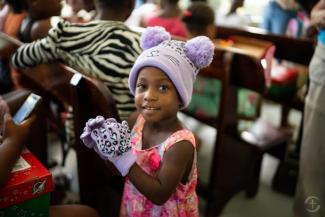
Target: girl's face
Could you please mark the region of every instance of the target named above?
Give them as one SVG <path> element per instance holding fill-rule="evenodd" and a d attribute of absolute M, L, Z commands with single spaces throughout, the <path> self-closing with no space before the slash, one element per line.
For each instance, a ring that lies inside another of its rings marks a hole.
<path fill-rule="evenodd" d="M 138 111 L 142 114 L 146 121 L 151 122 L 157 122 L 171 118 L 175 117 L 180 107 L 181 102 L 176 89 L 171 81 L 165 73 L 161 70 L 155 67 L 145 67 L 140 70 L 137 80 L 135 94 L 135 104 Z"/>

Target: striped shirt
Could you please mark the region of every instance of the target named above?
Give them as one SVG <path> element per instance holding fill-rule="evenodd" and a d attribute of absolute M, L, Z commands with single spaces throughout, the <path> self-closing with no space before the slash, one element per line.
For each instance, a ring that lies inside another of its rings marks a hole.
<path fill-rule="evenodd" d="M 128 79 L 130 70 L 141 51 L 139 43 L 140 34 L 129 29 L 123 22 L 109 21 L 94 21 L 84 24 L 71 23 L 63 20 L 61 20 L 56 27 L 50 30 L 47 37 L 22 46 L 17 51 L 12 58 L 12 65 L 17 68 L 32 67 L 39 64 L 58 60 L 83 73 L 95 77 L 104 82 L 111 92 L 116 103 L 119 114 L 122 119 L 126 119 L 135 109 L 134 100 L 128 88 Z"/>

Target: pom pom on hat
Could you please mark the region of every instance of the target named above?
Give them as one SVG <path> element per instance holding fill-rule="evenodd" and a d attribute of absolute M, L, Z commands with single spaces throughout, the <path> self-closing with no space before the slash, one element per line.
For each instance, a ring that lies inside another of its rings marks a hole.
<path fill-rule="evenodd" d="M 170 34 L 164 29 L 166 28 L 155 26 L 157 27 L 147 27 L 145 31 L 142 34 L 140 40 L 140 45 L 143 50 L 146 50 L 153 47 L 158 45 L 162 42 L 168 40 L 172 39 L 171 38 Z"/>
<path fill-rule="evenodd" d="M 200 69 L 206 67 L 211 63 L 213 59 L 214 49 L 214 45 L 208 37 L 204 36 L 198 36 L 186 42 L 185 47 L 185 52 L 187 56 L 193 63 L 196 67 Z"/>

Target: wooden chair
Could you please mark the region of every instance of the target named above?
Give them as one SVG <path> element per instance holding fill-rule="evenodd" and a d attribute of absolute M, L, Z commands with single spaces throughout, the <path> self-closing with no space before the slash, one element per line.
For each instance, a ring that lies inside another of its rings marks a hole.
<path fill-rule="evenodd" d="M 75 70 L 62 64 L 52 63 L 54 64 L 40 65 L 34 68 L 21 70 L 24 76 L 33 87 L 33 89 L 39 91 L 44 97 L 55 98 L 66 106 L 72 106 L 73 110 L 74 131 L 75 137 L 75 143 L 72 148 L 76 149 L 77 159 L 80 198 L 81 204 L 86 204 L 95 208 L 100 212 L 102 216 L 118 216 L 124 181 L 122 177 L 114 173 L 113 169 L 106 168 L 112 165 L 106 165 L 98 156 L 94 151 L 89 149 L 84 146 L 79 138 L 87 120 L 98 115 L 106 117 L 115 117 L 118 121 L 119 118 L 114 101 L 105 85 L 98 80 L 84 76 Z M 62 147 L 64 157 L 70 147 Z"/>
<path fill-rule="evenodd" d="M 104 84 L 96 79 L 90 78 L 77 73 L 71 78 L 72 94 L 72 101 L 74 117 L 74 122 L 76 141 L 75 147 L 77 154 L 78 171 L 80 192 L 80 202 L 91 206 L 97 209 L 102 216 L 118 216 L 123 188 L 124 178 L 120 176 L 109 168 L 106 167 L 111 165 L 104 162 L 94 151 L 87 148 L 79 138 L 82 132 L 86 122 L 89 118 L 93 118 L 99 115 L 103 116 L 106 118 L 113 117 L 120 121 L 115 104 L 110 92 Z"/>
<path fill-rule="evenodd" d="M 288 61 L 306 66 L 308 66 L 312 56 L 314 52 L 314 46 L 316 41 L 309 39 L 297 38 L 293 38 L 285 36 L 269 34 L 265 32 L 258 31 L 254 28 L 250 28 L 240 29 L 222 26 L 217 26 L 218 38 L 226 39 L 230 37 L 235 35 L 244 36 L 257 39 L 260 39 L 272 42 L 276 47 L 275 54 L 275 58 Z M 290 96 L 278 98 L 274 97 L 264 93 L 264 98 L 271 100 L 280 104 L 286 107 L 290 107 L 302 111 L 304 106 L 304 102 L 298 99 L 294 96 Z M 286 120 L 281 120 L 282 123 L 286 122 Z"/>
<path fill-rule="evenodd" d="M 317 43 L 316 40 L 301 38 L 293 38 L 285 36 L 269 34 L 265 32 L 255 28 L 247 28 L 241 29 L 223 26 L 217 26 L 217 34 L 218 38 L 226 39 L 234 35 L 246 36 L 252 38 L 266 40 L 272 42 L 276 47 L 275 58 L 285 60 L 302 65 L 308 67 L 310 61 L 314 52 L 315 44 Z M 290 109 L 295 109 L 303 113 L 304 107 L 304 99 L 302 99 L 295 94 L 279 97 L 275 97 L 267 93 L 262 96 L 266 99 L 277 103 L 282 106 L 281 123 L 282 126 L 286 126 L 288 122 L 288 117 Z M 299 132 L 298 137 L 296 142 L 296 146 L 295 155 L 299 156 L 300 147 L 302 135 L 303 119 L 301 119 Z"/>
<path fill-rule="evenodd" d="M 69 82 L 73 74 L 71 73 L 66 73 L 63 69 L 60 64 L 56 63 L 51 63 L 47 64 L 43 64 L 30 68 L 16 70 L 19 72 L 22 86 L 29 89 L 38 94 L 42 96 L 44 105 L 44 120 L 48 125 L 45 124 L 44 131 L 46 135 L 49 129 L 53 132 L 59 137 L 60 141 L 63 158 L 62 162 L 52 162 L 51 156 L 48 156 L 47 161 L 45 165 L 53 166 L 57 164 L 64 164 L 64 158 L 66 154 L 66 141 L 65 130 L 64 125 L 60 116 L 60 112 L 66 110 L 71 103 L 71 98 L 69 90 L 70 86 Z M 48 145 L 46 141 L 45 141 L 43 146 L 47 147 Z M 54 109 L 51 105 L 55 105 Z M 50 126 L 48 128 L 45 126 Z"/>
<path fill-rule="evenodd" d="M 199 178 L 198 192 L 202 197 L 206 199 L 207 204 L 205 212 L 205 216 L 215 216 L 219 215 L 226 204 L 235 194 L 242 190 L 246 190 L 248 196 L 254 196 L 257 191 L 262 157 L 265 152 L 278 151 L 277 149 L 281 149 L 282 153 L 286 148 L 286 143 L 291 136 L 282 133 L 276 128 L 277 134 L 272 137 L 269 141 L 262 141 L 258 144 L 246 141 L 241 136 L 237 129 L 238 122 L 237 107 L 237 89 L 241 87 L 253 90 L 259 93 L 264 93 L 266 89 L 264 74 L 264 70 L 259 60 L 253 57 L 244 54 L 231 52 L 221 48 L 216 48 L 214 58 L 212 64 L 207 68 L 200 72 L 199 76 L 211 77 L 220 80 L 222 85 L 221 92 L 221 97 L 218 117 L 211 117 L 205 118 L 193 116 L 185 110 L 184 113 L 189 115 L 204 123 L 216 128 L 217 132 L 215 146 L 213 152 L 212 165 L 209 172 L 210 176 L 208 184 L 204 185 Z"/>

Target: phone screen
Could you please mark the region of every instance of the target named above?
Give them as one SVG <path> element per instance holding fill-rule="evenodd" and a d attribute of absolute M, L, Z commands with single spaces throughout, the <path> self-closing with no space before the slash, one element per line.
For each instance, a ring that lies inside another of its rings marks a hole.
<path fill-rule="evenodd" d="M 23 104 L 16 113 L 13 118 L 14 122 L 17 124 L 19 124 L 26 119 L 40 102 L 41 98 L 41 97 L 37 95 L 32 93 L 33 94 L 30 94 Z"/>

